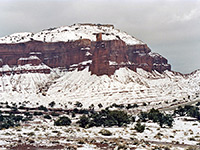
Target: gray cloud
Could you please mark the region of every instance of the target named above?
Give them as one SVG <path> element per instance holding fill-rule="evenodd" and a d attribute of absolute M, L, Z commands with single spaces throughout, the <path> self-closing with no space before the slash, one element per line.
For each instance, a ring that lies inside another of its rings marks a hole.
<path fill-rule="evenodd" d="M 143 0 L 68 0 L 0 0 L 0 37 L 17 32 L 22 32 L 26 31 L 37 32 L 43 29 L 51 27 L 69 25 L 82 22 L 101 23 L 109 23 L 113 24 L 118 28 L 132 35 L 137 38 L 142 40 L 149 45 L 152 51 L 160 53 L 166 57 L 172 65 L 174 70 L 186 73 L 193 71 L 196 69 L 200 69 L 200 41 L 199 43 L 200 35 L 200 0 Z"/>

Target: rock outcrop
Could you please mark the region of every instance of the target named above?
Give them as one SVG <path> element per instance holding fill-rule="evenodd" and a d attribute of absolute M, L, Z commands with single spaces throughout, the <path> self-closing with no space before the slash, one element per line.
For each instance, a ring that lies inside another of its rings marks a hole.
<path fill-rule="evenodd" d="M 5 75 L 17 74 L 28 73 L 42 73 L 49 74 L 51 72 L 51 68 L 44 64 L 42 62 L 37 56 L 31 56 L 27 58 L 20 58 L 18 59 L 17 64 L 15 64 L 11 66 L 10 66 L 6 64 L 7 65 L 2 65 L 0 68 L 0 76 Z"/>
<path fill-rule="evenodd" d="M 92 34 L 96 36 L 96 41 L 94 40 L 82 38 L 77 40 L 71 41 L 63 41 L 51 42 L 39 41 L 32 39 L 30 41 L 17 43 L 0 43 L 0 66 L 4 65 L 15 66 L 23 64 L 23 65 L 27 64 L 34 63 L 38 64 L 43 63 L 52 68 L 56 68 L 57 67 L 66 69 L 70 71 L 76 69 L 81 70 L 88 66 L 92 74 L 101 75 L 112 75 L 115 71 L 121 67 L 127 67 L 134 71 L 138 68 L 142 68 L 147 71 L 156 70 L 161 73 L 166 70 L 171 70 L 171 67 L 168 63 L 167 59 L 158 54 L 152 53 L 148 46 L 144 43 L 128 44 L 117 35 L 116 34 L 117 39 L 109 39 L 105 40 L 102 38 L 105 33 L 99 32 Z M 39 61 L 35 60 L 23 59 L 21 58 L 30 58 L 30 56 L 39 58 Z"/>

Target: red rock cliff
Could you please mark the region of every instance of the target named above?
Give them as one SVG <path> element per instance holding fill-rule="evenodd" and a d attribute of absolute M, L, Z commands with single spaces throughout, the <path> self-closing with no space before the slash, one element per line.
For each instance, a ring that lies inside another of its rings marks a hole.
<path fill-rule="evenodd" d="M 52 68 L 59 67 L 68 69 L 69 71 L 78 68 L 78 70 L 83 70 L 87 65 L 92 74 L 101 75 L 107 74 L 108 75 L 112 75 L 115 71 L 121 67 L 127 67 L 134 71 L 138 68 L 142 68 L 147 71 L 156 70 L 161 73 L 166 70 L 171 70 L 171 67 L 168 63 L 167 59 L 158 54 L 153 54 L 147 45 L 124 32 L 114 29 L 114 26 L 106 25 L 84 24 L 79 24 L 66 27 L 54 28 L 48 29 L 43 31 L 36 34 L 28 33 L 18 33 L 13 35 L 0 38 L 0 67 L 3 65 L 7 65 L 11 66 L 21 64 L 29 63 L 34 61 L 23 61 L 25 60 L 19 62 L 20 58 L 28 58 L 31 56 L 37 56 L 41 62 L 34 62 L 34 64 L 43 63 L 47 65 Z"/>
<path fill-rule="evenodd" d="M 47 43 L 36 41 L 32 41 L 24 43 L 12 44 L 0 44 L 0 55 L 1 63 L 11 65 L 17 65 L 17 61 L 22 57 L 28 57 L 31 55 L 35 55 L 39 57 L 42 62 L 49 66 L 53 68 L 57 67 L 61 67 L 69 69 L 72 65 L 77 64 L 78 69 L 83 65 L 82 69 L 86 66 L 90 66 L 90 70 L 92 74 L 101 75 L 105 74 L 112 75 L 115 71 L 117 69 L 121 67 L 127 67 L 133 70 L 136 70 L 136 68 L 142 68 L 147 71 L 158 70 L 156 71 L 162 72 L 166 70 L 170 70 L 171 68 L 166 59 L 160 55 L 156 54 L 151 54 L 151 51 L 146 44 L 127 46 L 124 42 L 120 40 L 102 41 L 93 42 L 87 39 L 83 39 L 72 42 L 63 42 Z M 84 65 L 80 62 L 85 62 L 89 61 L 90 59 L 92 63 L 87 63 Z"/>

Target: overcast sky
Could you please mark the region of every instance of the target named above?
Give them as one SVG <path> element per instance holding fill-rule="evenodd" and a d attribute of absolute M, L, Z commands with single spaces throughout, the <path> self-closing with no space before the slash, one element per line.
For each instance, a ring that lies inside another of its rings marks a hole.
<path fill-rule="evenodd" d="M 75 23 L 106 23 L 114 24 L 116 28 L 122 30 L 147 43 L 153 52 L 159 53 L 168 59 L 170 64 L 172 64 L 172 69 L 184 73 L 188 73 L 200 68 L 200 0 L 0 0 L 0 37 L 2 37 L 17 32 L 22 32 L 27 31 L 34 32 L 38 32 L 44 29 L 52 27 L 57 27 L 67 25 L 71 25 Z"/>

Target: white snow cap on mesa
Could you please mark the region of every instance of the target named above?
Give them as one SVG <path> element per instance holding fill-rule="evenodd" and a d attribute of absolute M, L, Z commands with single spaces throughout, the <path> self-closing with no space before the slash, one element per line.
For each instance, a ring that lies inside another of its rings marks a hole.
<path fill-rule="evenodd" d="M 89 39 L 92 41 L 96 41 L 96 33 L 102 33 L 102 40 L 121 40 L 125 42 L 127 45 L 146 44 L 141 41 L 130 35 L 125 32 L 116 29 L 115 30 L 113 25 L 105 24 L 75 24 L 73 25 L 46 29 L 34 34 L 30 32 L 17 33 L 13 34 L 0 38 L 0 43 L 4 43 L 8 44 L 15 43 L 20 43 L 27 42 L 33 40 L 41 41 L 46 42 L 57 42 L 61 41 L 64 42 L 73 41 L 81 39 Z"/>

